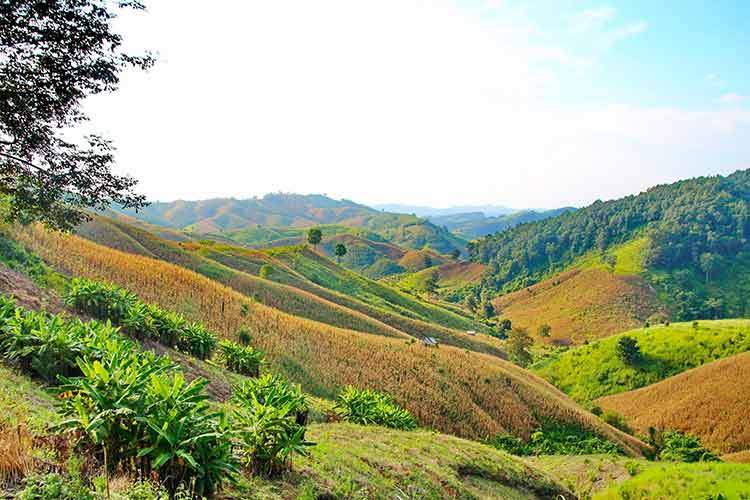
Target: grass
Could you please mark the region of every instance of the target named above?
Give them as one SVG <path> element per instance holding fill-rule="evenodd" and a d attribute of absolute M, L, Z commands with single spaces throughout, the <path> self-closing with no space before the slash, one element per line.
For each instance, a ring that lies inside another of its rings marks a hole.
<path fill-rule="evenodd" d="M 624 483 L 613 486 L 606 491 L 595 496 L 595 500 L 622 499 L 677 500 L 708 499 L 716 499 L 737 500 L 750 498 L 750 466 L 742 464 L 715 464 L 701 463 L 699 464 L 664 465 L 654 466 Z"/>
<path fill-rule="evenodd" d="M 310 457 L 295 458 L 294 467 L 299 475 L 275 483 L 249 482 L 237 493 L 244 498 L 289 498 L 304 492 L 313 498 L 317 495 L 327 494 L 339 498 L 418 498 L 422 499 L 463 498 L 491 498 L 514 499 L 552 498 L 560 494 L 568 496 L 570 492 L 549 477 L 520 460 L 481 444 L 427 431 L 408 432 L 349 424 L 310 425 L 307 436 L 317 444 L 312 448 Z"/>
<path fill-rule="evenodd" d="M 116 251 L 74 236 L 48 232 L 38 226 L 17 232 L 18 238 L 56 267 L 76 276 L 112 281 L 136 293 L 145 301 L 184 314 L 188 319 L 201 322 L 223 337 L 235 340 L 239 329 L 245 326 L 251 333 L 253 344 L 265 352 L 272 371 L 282 373 L 314 395 L 330 399 L 344 386 L 353 385 L 389 393 L 418 419 L 421 425 L 468 438 L 483 438 L 509 433 L 527 439 L 542 418 L 575 424 L 622 445 L 631 454 L 639 454 L 644 444 L 604 424 L 597 418 L 583 410 L 549 384 L 512 364 L 491 356 L 445 346 L 436 349 L 405 341 L 338 328 L 287 314 L 252 301 L 238 292 L 191 271 L 162 261 Z"/>
<path fill-rule="evenodd" d="M 745 351 L 750 350 L 750 320 L 699 321 L 695 327 L 692 323 L 674 323 L 668 326 L 660 325 L 633 330 L 560 353 L 556 353 L 532 367 L 534 371 L 579 402 L 590 402 L 597 398 L 643 387 L 660 381 L 689 369 Z M 615 350 L 617 342 L 625 334 L 637 340 L 644 359 L 635 366 L 628 366 L 617 357 Z"/>
<path fill-rule="evenodd" d="M 592 455 L 570 456 L 543 456 L 526 458 L 525 461 L 533 467 L 546 473 L 562 484 L 570 489 L 581 499 L 588 499 L 593 495 L 608 488 L 612 485 L 621 483 L 652 467 L 655 463 L 644 460 L 612 455 Z"/>
<path fill-rule="evenodd" d="M 750 449 L 750 422 L 748 418 L 748 402 L 750 398 L 750 353 L 744 353 L 707 364 L 637 390 L 597 399 L 596 404 L 606 410 L 614 411 L 624 416 L 630 426 L 640 433 L 646 435 L 649 427 L 677 430 L 700 437 L 702 443 L 714 452 L 725 454 Z"/>
<path fill-rule="evenodd" d="M 24 425 L 28 427 L 33 434 L 42 434 L 47 426 L 55 423 L 59 420 L 54 407 L 54 399 L 45 389 L 43 385 L 20 374 L 6 365 L 0 361 L 0 417 L 0 429 Z"/>

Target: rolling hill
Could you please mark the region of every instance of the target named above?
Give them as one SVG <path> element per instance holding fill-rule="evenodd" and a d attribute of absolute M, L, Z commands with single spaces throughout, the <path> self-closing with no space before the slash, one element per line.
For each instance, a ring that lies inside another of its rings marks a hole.
<path fill-rule="evenodd" d="M 496 216 L 488 216 L 483 212 L 473 212 L 431 216 L 426 217 L 434 224 L 445 228 L 463 238 L 471 240 L 507 230 L 521 224 L 542 220 L 560 215 L 566 212 L 576 210 L 570 206 L 558 209 L 541 211 L 531 210 L 524 210 Z"/>
<path fill-rule="evenodd" d="M 407 249 L 421 249 L 427 246 L 441 253 L 448 253 L 455 249 L 464 250 L 465 242 L 448 231 L 416 216 L 383 212 L 346 200 L 334 200 L 322 195 L 300 195 L 279 193 L 246 200 L 226 199 L 216 199 L 197 201 L 156 202 L 137 212 L 129 210 L 121 211 L 127 215 L 154 224 L 198 234 L 230 238 L 240 243 L 258 246 L 297 244 L 297 239 L 304 237 L 307 228 L 326 225 L 328 235 L 351 233 L 363 238 L 381 242 L 388 242 Z"/>
<path fill-rule="evenodd" d="M 157 258 L 183 266 L 227 285 L 255 300 L 295 315 L 346 328 L 395 337 L 434 337 L 444 343 L 499 356 L 505 356 L 497 340 L 484 336 L 470 337 L 456 330 L 488 331 L 470 318 L 432 304 L 428 304 L 340 267 L 325 257 L 302 247 L 281 247 L 261 251 L 208 241 L 176 244 L 156 237 L 151 233 L 112 219 L 97 216 L 93 221 L 79 229 L 80 235 L 102 244 L 120 249 L 117 244 L 126 238 L 137 242 L 148 254 L 136 250 L 132 253 Z M 124 234 L 117 238 L 97 239 L 98 235 Z M 108 230 L 98 230 L 102 225 Z"/>
<path fill-rule="evenodd" d="M 654 290 L 673 318 L 679 320 L 745 316 L 750 310 L 748 288 L 750 284 L 750 256 L 747 252 L 747 242 L 750 233 L 750 170 L 742 170 L 728 176 L 702 177 L 654 187 L 640 194 L 606 202 L 598 201 L 587 207 L 555 217 L 518 226 L 471 243 L 470 252 L 473 259 L 488 266 L 479 288 L 496 294 L 510 292 L 526 288 L 566 270 L 586 255 L 604 255 L 621 245 L 644 239 L 647 243 L 641 252 L 643 263 L 642 275 Z"/>
<path fill-rule="evenodd" d="M 592 342 L 586 345 L 553 354 L 533 367 L 535 372 L 578 401 L 587 403 L 601 397 L 621 393 L 653 384 L 692 368 L 750 350 L 750 320 L 716 320 L 690 323 L 674 323 L 667 326 L 659 325 L 633 330 Z M 617 343 L 624 335 L 636 339 L 643 358 L 634 366 L 627 365 L 616 354 Z"/>
<path fill-rule="evenodd" d="M 446 346 L 431 349 L 416 343 L 334 327 L 287 314 L 253 301 L 226 286 L 181 267 L 148 257 L 120 252 L 75 236 L 52 233 L 40 228 L 13 231 L 18 241 L 39 254 L 50 264 L 69 275 L 109 280 L 136 292 L 142 299 L 182 313 L 228 338 L 235 338 L 241 325 L 250 330 L 255 344 L 267 354 L 270 369 L 287 376 L 313 395 L 330 398 L 338 389 L 348 384 L 374 388 L 390 393 L 426 426 L 463 437 L 486 437 L 508 432 L 527 439 L 541 420 L 568 422 L 620 443 L 626 452 L 637 455 L 644 446 L 639 441 L 605 424 L 576 405 L 562 393 L 541 379 L 518 367 L 495 357 Z"/>
<path fill-rule="evenodd" d="M 745 352 L 695 368 L 643 388 L 598 399 L 595 403 L 603 409 L 614 411 L 624 416 L 630 426 L 645 436 L 650 426 L 659 429 L 676 429 L 700 437 L 702 443 L 720 455 L 750 450 L 750 422 L 748 418 L 748 402 L 750 398 L 750 352 Z"/>

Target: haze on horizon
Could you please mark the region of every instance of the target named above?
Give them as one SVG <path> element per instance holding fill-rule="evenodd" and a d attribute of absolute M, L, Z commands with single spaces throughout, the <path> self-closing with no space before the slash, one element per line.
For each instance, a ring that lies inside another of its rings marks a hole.
<path fill-rule="evenodd" d="M 147 14 L 127 14 L 117 22 L 129 48 L 151 49 L 160 55 L 156 67 L 147 74 L 127 73 L 117 94 L 93 97 L 87 105 L 93 120 L 88 127 L 112 137 L 118 148 L 118 169 L 140 179 L 139 189 L 152 200 L 203 199 L 214 197 L 249 198 L 271 192 L 321 193 L 370 205 L 401 204 L 441 207 L 490 204 L 520 208 L 577 206 L 638 192 L 655 184 L 702 175 L 724 174 L 750 166 L 750 36 L 743 23 L 750 13 L 748 2 L 681 2 L 679 8 L 642 0 L 603 2 L 564 0 L 559 2 L 483 0 L 359 0 L 212 2 L 164 0 L 149 2 Z"/>

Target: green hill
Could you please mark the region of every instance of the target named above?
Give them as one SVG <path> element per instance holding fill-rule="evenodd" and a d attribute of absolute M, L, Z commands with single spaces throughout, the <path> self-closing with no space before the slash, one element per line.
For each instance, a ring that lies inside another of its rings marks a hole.
<path fill-rule="evenodd" d="M 633 330 L 590 343 L 586 345 L 554 354 L 533 366 L 532 370 L 578 401 L 586 403 L 603 396 L 624 392 L 652 384 L 689 369 L 720 359 L 750 350 L 750 320 L 717 320 L 654 326 Z M 636 339 L 643 358 L 631 367 L 618 357 L 616 350 L 618 342 L 624 335 Z"/>
<path fill-rule="evenodd" d="M 571 207 L 542 211 L 530 210 L 523 210 L 508 214 L 490 217 L 481 212 L 474 212 L 432 216 L 426 218 L 438 226 L 442 226 L 461 237 L 470 240 L 510 229 L 521 224 L 547 219 L 575 209 Z"/>
<path fill-rule="evenodd" d="M 564 270 L 581 257 L 592 252 L 605 253 L 612 247 L 643 237 L 647 237 L 648 245 L 643 252 L 646 274 L 674 318 L 679 320 L 743 316 L 749 312 L 750 255 L 746 251 L 750 228 L 750 169 L 727 176 L 702 177 L 654 187 L 640 194 L 606 202 L 598 201 L 587 207 L 552 218 L 523 225 L 470 243 L 470 253 L 473 259 L 489 266 L 480 286 L 494 293 L 507 292 L 524 288 Z"/>
<path fill-rule="evenodd" d="M 399 214 L 379 211 L 347 200 L 336 200 L 320 195 L 300 195 L 279 193 L 246 200 L 228 199 L 215 199 L 199 201 L 156 202 L 137 212 L 129 210 L 122 211 L 127 215 L 150 223 L 194 233 L 230 238 L 240 243 L 261 246 L 295 243 L 309 227 L 326 226 L 329 234 L 334 235 L 346 233 L 355 234 L 374 241 L 389 242 L 407 249 L 421 249 L 427 246 L 441 253 L 448 253 L 455 249 L 463 250 L 466 242 L 445 229 L 413 215 Z"/>

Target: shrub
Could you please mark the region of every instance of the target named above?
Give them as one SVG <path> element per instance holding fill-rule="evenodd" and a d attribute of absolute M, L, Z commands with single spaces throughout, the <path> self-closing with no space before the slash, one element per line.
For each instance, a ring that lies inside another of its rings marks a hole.
<path fill-rule="evenodd" d="M 218 357 L 222 365 L 234 372 L 253 377 L 258 377 L 260 373 L 260 367 L 263 362 L 264 357 L 263 353 L 249 346 L 243 346 L 231 341 L 224 340 L 219 342 L 218 347 Z"/>
<path fill-rule="evenodd" d="M 263 278 L 264 279 L 268 279 L 273 275 L 274 269 L 271 265 L 267 264 L 265 264 L 260 267 L 259 272 L 259 277 Z"/>
<path fill-rule="evenodd" d="M 277 376 L 267 375 L 258 379 L 247 381 L 235 391 L 234 401 L 239 405 L 234 414 L 234 424 L 244 449 L 244 461 L 253 473 L 265 477 L 272 477 L 290 468 L 290 459 L 294 454 L 307 455 L 307 448 L 315 444 L 307 441 L 305 437 L 308 406 L 299 386 L 292 385 Z"/>
<path fill-rule="evenodd" d="M 217 345 L 217 337 L 200 324 L 188 322 L 183 316 L 140 301 L 136 295 L 113 284 L 77 278 L 71 281 L 65 299 L 67 304 L 96 318 L 109 320 L 121 326 L 126 333 L 138 339 L 152 339 L 170 347 L 176 347 L 182 351 L 203 360 L 210 358 Z"/>
<path fill-rule="evenodd" d="M 628 424 L 624 417 L 618 413 L 611 411 L 605 411 L 601 416 L 602 420 L 614 427 L 624 432 L 633 435 L 633 430 Z"/>
<path fill-rule="evenodd" d="M 246 327 L 242 327 L 237 331 L 237 335 L 239 342 L 243 345 L 248 345 L 252 341 L 252 337 L 248 328 Z"/>
<path fill-rule="evenodd" d="M 517 455 L 577 455 L 600 454 L 622 454 L 622 449 L 616 444 L 599 437 L 591 432 L 580 428 L 574 425 L 555 422 L 546 422 L 533 433 L 528 443 L 511 436 L 502 435 L 490 440 L 489 444 L 510 453 Z"/>
<path fill-rule="evenodd" d="M 637 340 L 629 336 L 624 336 L 619 339 L 616 347 L 616 351 L 618 358 L 628 365 L 635 365 L 641 358 L 641 352 Z"/>
<path fill-rule="evenodd" d="M 665 431 L 662 435 L 663 444 L 659 457 L 661 460 L 677 462 L 709 462 L 720 461 L 718 457 L 710 451 L 703 447 L 698 437 L 682 433 L 673 429 L 672 431 Z"/>
<path fill-rule="evenodd" d="M 348 385 L 338 396 L 335 408 L 337 415 L 343 420 L 362 425 L 377 425 L 404 430 L 412 430 L 417 428 L 417 422 L 411 413 L 399 406 L 394 400 L 392 396 L 367 389 L 359 389 Z"/>

